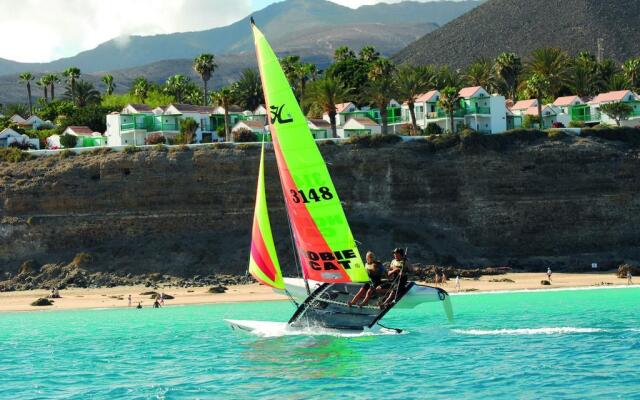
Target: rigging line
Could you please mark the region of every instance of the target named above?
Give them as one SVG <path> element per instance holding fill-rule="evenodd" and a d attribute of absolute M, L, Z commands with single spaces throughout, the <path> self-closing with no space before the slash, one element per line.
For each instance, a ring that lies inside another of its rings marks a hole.
<path fill-rule="evenodd" d="M 295 300 L 294 298 L 289 291 L 285 288 L 284 291 L 286 295 L 287 295 L 289 299 L 295 306 L 297 309 L 299 306 L 299 305 Z"/>

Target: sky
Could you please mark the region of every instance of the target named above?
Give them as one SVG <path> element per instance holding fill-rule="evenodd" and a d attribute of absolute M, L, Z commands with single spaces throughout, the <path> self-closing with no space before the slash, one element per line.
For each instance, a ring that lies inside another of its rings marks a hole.
<path fill-rule="evenodd" d="M 127 35 L 144 35 L 203 30 L 230 24 L 246 16 L 251 13 L 279 0 L 195 0 L 0 0 L 0 58 L 24 62 L 48 62 L 59 58 L 73 56 L 82 51 L 94 48 L 101 43 L 117 37 L 122 37 L 125 43 Z M 381 2 L 381 0 L 330 0 L 336 3 L 353 8 L 363 5 Z M 384 0 L 388 3 L 396 3 L 404 0 Z"/>

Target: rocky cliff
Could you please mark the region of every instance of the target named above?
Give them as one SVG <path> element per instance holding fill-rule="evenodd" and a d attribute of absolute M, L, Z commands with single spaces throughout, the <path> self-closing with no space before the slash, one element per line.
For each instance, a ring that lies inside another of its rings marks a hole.
<path fill-rule="evenodd" d="M 592 262 L 608 263 L 640 260 L 640 151 L 623 143 L 589 138 L 567 138 L 555 140 L 543 139 L 497 147 L 460 144 L 439 150 L 427 140 L 374 147 L 355 145 L 321 145 L 356 238 L 362 242 L 361 249 L 372 249 L 385 259 L 394 246 L 408 247 L 413 262 L 474 265 L 525 265 L 588 266 Z M 70 261 L 77 252 L 92 254 L 94 270 L 137 273 L 158 272 L 186 276 L 215 273 L 242 273 L 246 270 L 259 152 L 259 148 L 245 145 L 235 149 L 223 148 L 125 153 L 87 154 L 70 157 L 51 156 L 18 163 L 0 163 L 0 272 L 15 272 L 24 259 L 35 259 L 39 264 Z M 289 273 L 293 271 L 292 252 L 273 152 L 267 152 L 267 182 L 273 228 L 281 261 Z"/>

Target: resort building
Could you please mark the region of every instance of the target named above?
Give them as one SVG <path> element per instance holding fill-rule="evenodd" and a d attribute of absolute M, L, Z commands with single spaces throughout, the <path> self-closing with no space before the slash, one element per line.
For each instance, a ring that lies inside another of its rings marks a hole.
<path fill-rule="evenodd" d="M 337 133 L 340 138 L 348 138 L 354 136 L 359 136 L 377 134 L 381 134 L 381 128 L 379 123 L 370 118 L 362 116 L 357 116 L 355 117 L 351 117 L 342 127 L 338 128 Z"/>
<path fill-rule="evenodd" d="M 170 115 L 162 114 L 154 114 L 154 110 L 148 109 L 143 112 L 131 112 L 142 108 L 129 105 L 123 109 L 121 113 L 115 112 L 107 115 L 107 129 L 105 133 L 108 146 L 141 145 L 146 144 L 145 140 L 151 134 L 157 133 L 168 139 L 174 138 L 180 132 L 179 122 L 181 115 L 177 114 Z"/>
<path fill-rule="evenodd" d="M 341 126 L 345 124 L 347 120 L 351 116 L 348 114 L 358 110 L 357 106 L 351 102 L 336 104 L 336 125 Z M 330 117 L 326 111 L 323 115 L 323 119 L 328 122 L 330 122 Z"/>
<path fill-rule="evenodd" d="M 39 149 L 40 147 L 38 138 L 30 138 L 29 136 L 20 133 L 10 128 L 6 128 L 0 132 L 0 148 L 5 148 L 10 146 L 15 143 L 30 147 L 33 149 Z"/>
<path fill-rule="evenodd" d="M 332 138 L 332 133 L 331 124 L 323 119 L 308 119 L 307 123 L 310 130 L 315 140 L 316 139 L 323 139 Z"/>
<path fill-rule="evenodd" d="M 623 90 L 621 91 L 614 91 L 600 94 L 588 103 L 588 110 L 576 108 L 576 117 L 580 117 L 579 112 L 583 111 L 586 114 L 583 114 L 582 118 L 587 119 L 591 122 L 598 121 L 606 124 L 615 125 L 616 121 L 600 111 L 600 105 L 612 103 L 623 103 L 628 104 L 631 108 L 631 113 L 626 120 L 621 121 L 621 125 L 626 126 L 635 126 L 639 124 L 640 120 L 640 97 L 631 91 L 629 90 Z"/>
<path fill-rule="evenodd" d="M 68 126 L 63 132 L 61 136 L 68 135 L 76 136 L 77 138 L 76 148 L 85 147 L 89 147 L 106 146 L 106 139 L 100 132 L 95 132 L 90 128 L 86 126 Z"/>
<path fill-rule="evenodd" d="M 491 134 L 504 132 L 507 128 L 507 112 L 504 96 L 491 95 L 482 87 L 476 86 L 463 88 L 459 91 L 460 101 L 453 113 L 453 117 L 456 131 L 466 126 L 480 133 Z M 439 105 L 440 95 L 439 91 L 434 90 L 419 96 L 416 102 L 416 119 L 419 126 L 423 128 L 430 124 L 436 124 L 443 130 L 451 130 L 451 123 L 449 114 Z"/>
<path fill-rule="evenodd" d="M 214 111 L 212 107 L 186 104 L 171 104 L 164 109 L 163 115 L 169 115 L 176 116 L 181 119 L 193 118 L 198 124 L 195 134 L 195 141 L 198 143 L 210 143 L 217 135 L 215 131 L 212 127 L 211 118 L 213 111 Z"/>

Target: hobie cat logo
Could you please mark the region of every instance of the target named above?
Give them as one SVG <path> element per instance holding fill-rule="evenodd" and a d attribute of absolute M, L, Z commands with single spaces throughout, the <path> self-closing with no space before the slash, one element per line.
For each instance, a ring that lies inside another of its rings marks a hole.
<path fill-rule="evenodd" d="M 270 106 L 271 113 L 271 117 L 272 121 L 274 121 L 280 124 L 284 124 L 288 123 L 293 122 L 293 118 L 289 115 L 286 115 L 290 118 L 286 119 L 283 119 L 282 116 L 283 109 L 285 105 L 284 104 L 280 106 Z"/>

